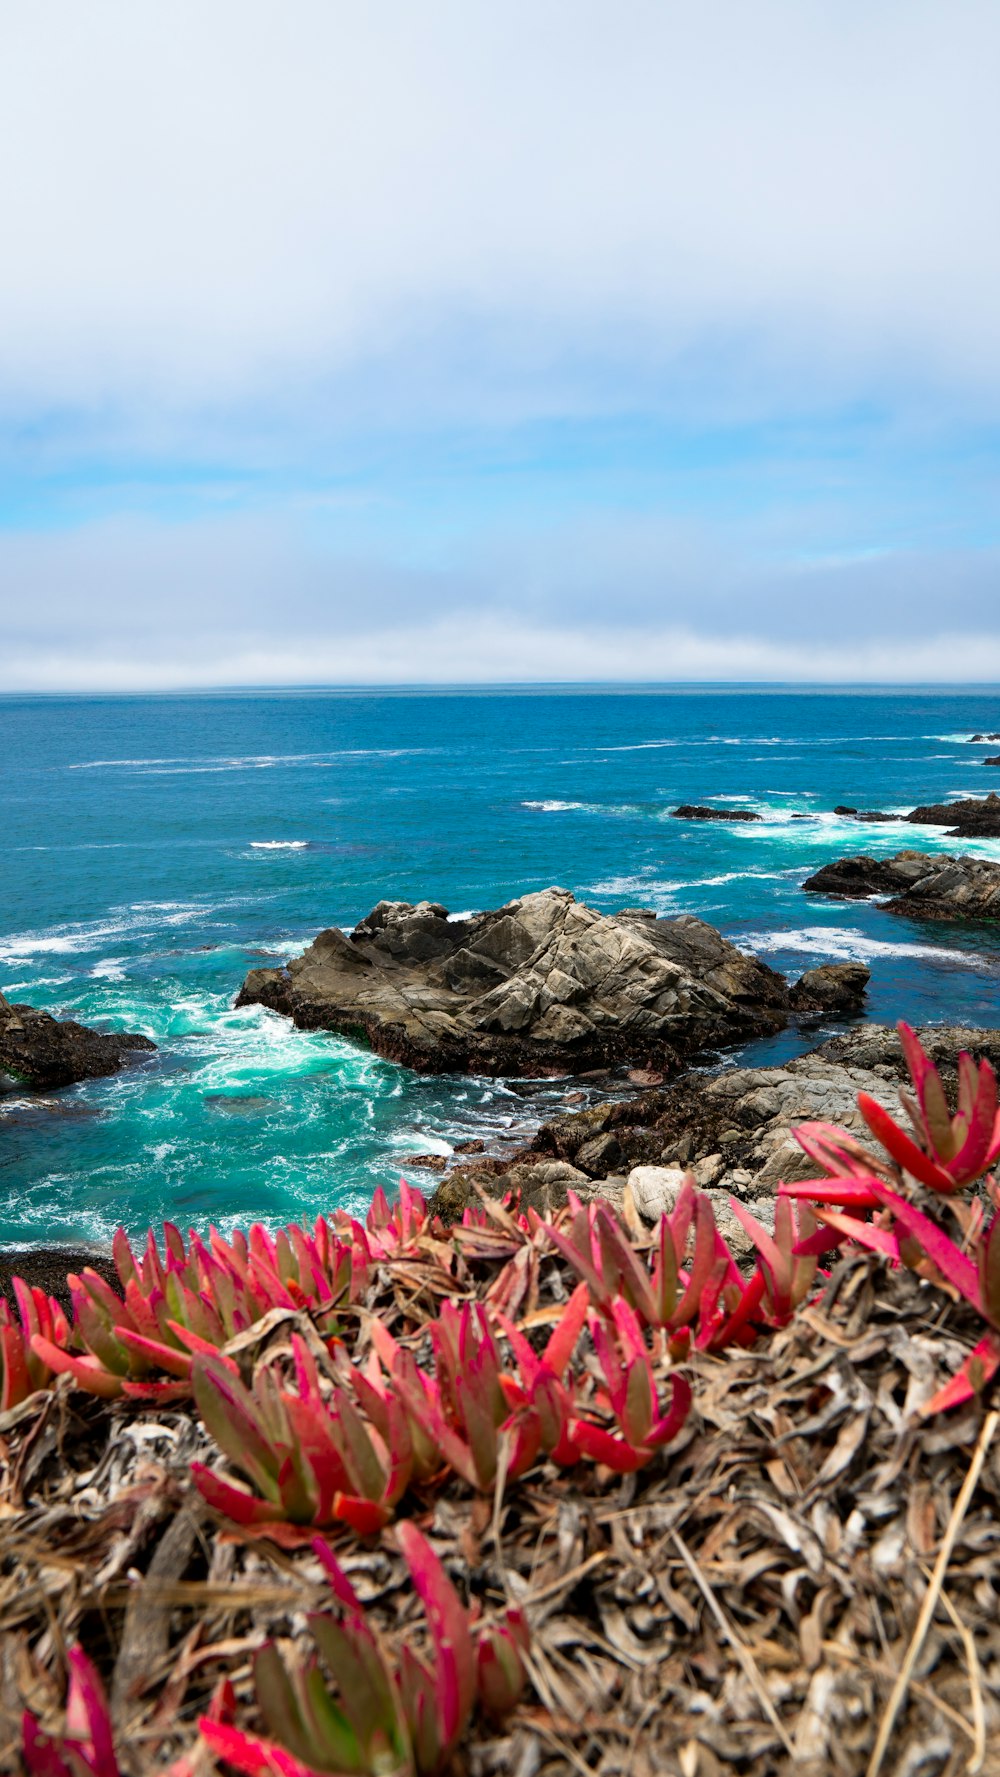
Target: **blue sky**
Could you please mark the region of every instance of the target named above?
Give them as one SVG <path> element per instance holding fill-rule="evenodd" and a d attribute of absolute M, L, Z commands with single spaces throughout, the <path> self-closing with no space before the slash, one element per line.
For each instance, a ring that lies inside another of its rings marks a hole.
<path fill-rule="evenodd" d="M 1000 679 L 1000 117 L 995 102 L 1000 16 L 993 4 L 792 0 L 619 0 L 513 0 L 501 10 L 476 0 L 372 0 L 362 9 L 331 0 L 135 8 L 128 0 L 44 0 L 5 22 L 0 84 L 0 690 L 263 683 L 612 678 Z"/>

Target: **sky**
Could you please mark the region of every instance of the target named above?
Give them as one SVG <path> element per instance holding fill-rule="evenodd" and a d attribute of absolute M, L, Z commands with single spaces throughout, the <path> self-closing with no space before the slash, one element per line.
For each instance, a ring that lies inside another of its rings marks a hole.
<path fill-rule="evenodd" d="M 984 0 L 655 0 L 198 0 L 33 0 L 0 18 L 0 691 L 200 688 L 221 685 L 616 680 L 1000 681 L 1000 6 Z"/>

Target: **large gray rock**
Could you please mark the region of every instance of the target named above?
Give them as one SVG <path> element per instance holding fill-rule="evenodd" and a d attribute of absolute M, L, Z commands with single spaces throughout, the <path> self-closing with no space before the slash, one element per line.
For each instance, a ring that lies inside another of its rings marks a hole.
<path fill-rule="evenodd" d="M 497 910 L 452 920 L 439 904 L 380 903 L 349 935 L 331 927 L 286 968 L 254 970 L 246 979 L 237 1004 L 262 1003 L 288 1015 L 302 1028 L 326 1028 L 365 1042 L 379 1053 L 423 1072 L 463 1071 L 529 1076 L 589 1070 L 624 1063 L 645 1063 L 670 1073 L 693 1051 L 779 1030 L 789 1016 L 789 989 L 783 977 L 730 943 L 713 927 L 689 915 L 662 920 L 643 908 L 603 916 L 560 888 L 523 896 Z"/>
<path fill-rule="evenodd" d="M 836 860 L 826 865 L 804 883 L 804 890 L 847 898 L 865 898 L 876 895 L 889 897 L 885 904 L 888 911 L 922 919 L 994 921 L 1000 919 L 1000 864 L 964 855 L 932 855 L 908 849 L 886 859 L 861 855 Z"/>
<path fill-rule="evenodd" d="M 70 1020 L 60 1021 L 26 1004 L 12 1004 L 0 993 L 0 1085 L 26 1085 L 30 1087 L 53 1088 L 115 1073 L 137 1053 L 155 1051 L 155 1045 L 147 1038 L 136 1033 L 103 1033 Z"/>

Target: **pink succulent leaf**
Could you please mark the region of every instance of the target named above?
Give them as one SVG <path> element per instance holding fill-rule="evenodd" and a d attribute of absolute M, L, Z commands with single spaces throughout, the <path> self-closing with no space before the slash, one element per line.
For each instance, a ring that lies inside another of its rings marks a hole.
<path fill-rule="evenodd" d="M 823 1180 L 805 1180 L 782 1183 L 779 1188 L 779 1197 L 860 1210 L 868 1210 L 878 1207 L 879 1201 L 869 1180 L 855 1176 L 840 1178 L 830 1178 Z"/>
<path fill-rule="evenodd" d="M 920 1182 L 942 1194 L 950 1194 L 956 1189 L 956 1182 L 947 1170 L 925 1154 L 874 1098 L 863 1092 L 857 1095 L 858 1108 L 872 1133 L 900 1167 Z"/>
<path fill-rule="evenodd" d="M 654 1423 L 644 1441 L 651 1447 L 660 1447 L 673 1440 L 684 1426 L 692 1405 L 693 1395 L 690 1383 L 682 1374 L 675 1372 L 671 1376 L 671 1400 L 668 1412 Z"/>
<path fill-rule="evenodd" d="M 280 1515 L 280 1510 L 274 1503 L 263 1501 L 235 1483 L 228 1481 L 201 1463 L 191 1462 L 190 1471 L 196 1486 L 209 1506 L 241 1526 L 275 1522 Z"/>
<path fill-rule="evenodd" d="M 972 1259 L 960 1251 L 954 1242 L 938 1225 L 900 1194 L 880 1185 L 877 1193 L 883 1205 L 892 1211 L 896 1223 L 911 1236 L 946 1279 L 975 1307 L 982 1309 L 978 1271 Z"/>
<path fill-rule="evenodd" d="M 991 1329 L 965 1359 L 960 1369 L 934 1396 L 919 1409 L 921 1416 L 926 1417 L 965 1404 L 979 1394 L 1000 1368 L 1000 1339 Z"/>
<path fill-rule="evenodd" d="M 123 1379 L 121 1375 L 110 1372 L 94 1356 L 78 1357 L 64 1351 L 39 1335 L 35 1335 L 32 1340 L 32 1350 L 53 1372 L 70 1374 L 77 1385 L 88 1393 L 107 1399 L 119 1398 L 123 1391 Z"/>
<path fill-rule="evenodd" d="M 867 1249 L 888 1258 L 897 1265 L 901 1260 L 898 1239 L 893 1233 L 838 1211 L 818 1206 L 815 1212 L 816 1218 L 821 1224 L 837 1234 L 841 1240 L 846 1238 Z M 818 1244 L 821 1237 L 817 1235 L 799 1243 L 798 1252 L 813 1252 L 825 1250 Z"/>
<path fill-rule="evenodd" d="M 475 1677 L 469 1618 L 432 1547 L 412 1522 L 404 1520 L 397 1528 L 397 1537 L 416 1589 L 424 1605 L 432 1638 L 439 1660 L 446 1647 L 450 1647 L 454 1663 L 453 1674 L 449 1673 L 447 1684 L 439 1686 L 438 1701 L 449 1738 L 460 1732 L 472 1710 L 475 1691 Z"/>
<path fill-rule="evenodd" d="M 329 1771 L 322 1773 L 298 1759 L 285 1749 L 260 1737 L 248 1735 L 233 1726 L 214 1721 L 207 1715 L 199 1718 L 199 1729 L 210 1751 L 248 1777 L 330 1777 Z"/>

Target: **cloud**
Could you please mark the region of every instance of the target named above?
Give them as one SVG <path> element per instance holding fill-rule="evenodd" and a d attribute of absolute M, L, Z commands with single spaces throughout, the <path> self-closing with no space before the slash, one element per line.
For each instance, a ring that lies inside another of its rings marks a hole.
<path fill-rule="evenodd" d="M 622 0 L 511 0 L 500 8 L 469 0 L 374 0 L 363 6 L 308 0 L 279 13 L 270 0 L 178 0 L 163 10 L 116 0 L 38 0 L 6 20 L 0 76 L 0 395 L 11 411 L 77 404 L 210 408 L 265 391 L 306 393 L 370 360 L 401 370 L 400 391 L 436 382 L 425 358 L 442 352 L 440 400 L 454 399 L 447 342 L 465 330 L 495 363 L 516 367 L 529 399 L 541 366 L 581 353 L 675 363 L 706 346 L 752 360 L 762 399 L 770 376 L 838 387 L 898 368 L 967 392 L 1000 381 L 1000 237 L 994 225 L 1000 127 L 995 95 L 1000 16 L 990 0 L 887 0 L 877 7 L 806 0 Z"/>
<path fill-rule="evenodd" d="M 981 678 L 999 665 L 996 427 L 1000 397 L 999 11 L 992 1 L 728 0 L 421 0 L 219 1 L 139 8 L 129 0 L 36 0 L 5 20 L 0 99 L 0 688 L 91 688 L 251 682 L 612 678 Z"/>

